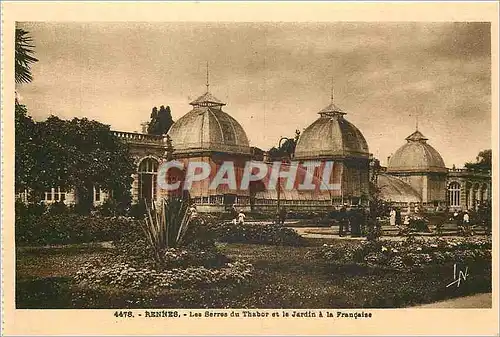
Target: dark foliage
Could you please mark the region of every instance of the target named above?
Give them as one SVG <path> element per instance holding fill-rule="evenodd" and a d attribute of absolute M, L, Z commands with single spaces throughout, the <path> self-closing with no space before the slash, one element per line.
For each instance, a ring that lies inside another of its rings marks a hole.
<path fill-rule="evenodd" d="M 471 162 L 465 163 L 465 166 L 468 170 L 476 172 L 487 172 L 491 171 L 492 167 L 492 151 L 493 150 L 489 149 L 488 150 L 484 150 L 480 152 L 476 158 L 476 162 Z"/>
<path fill-rule="evenodd" d="M 106 241 L 113 241 L 125 239 L 134 240 L 139 237 L 140 231 L 137 221 L 124 217 L 109 217 L 80 215 L 73 212 L 66 211 L 58 206 L 55 208 L 41 214 L 41 206 L 23 206 L 27 209 L 20 209 L 16 210 L 15 236 L 17 245 L 49 245 L 83 243 Z"/>
<path fill-rule="evenodd" d="M 79 206 L 83 212 L 89 212 L 92 207 L 92 195 L 94 186 L 98 186 L 105 191 L 112 193 L 116 211 L 123 213 L 129 206 L 131 197 L 130 192 L 131 176 L 135 169 L 128 147 L 112 134 L 108 125 L 86 119 L 61 120 L 53 115 L 44 121 L 35 123 L 28 115 L 25 106 L 16 104 L 16 191 L 20 192 L 27 188 L 31 189 L 30 202 L 38 202 L 46 190 L 56 186 L 65 189 L 76 187 L 79 198 Z"/>
<path fill-rule="evenodd" d="M 168 105 L 166 108 L 162 105 L 159 110 L 155 106 L 152 110 L 151 119 L 148 125 L 148 134 L 163 135 L 167 133 L 174 122 L 172 118 L 171 111 L 170 107 Z"/>
<path fill-rule="evenodd" d="M 272 147 L 268 152 L 269 156 L 271 160 L 281 160 L 285 158 L 289 159 L 293 157 L 298 140 L 300 136 L 300 131 L 296 129 L 294 138 L 288 138 L 284 137 L 280 139 L 278 147 Z"/>
<path fill-rule="evenodd" d="M 301 236 L 291 228 L 288 228 L 278 224 L 254 223 L 235 224 L 229 223 L 219 222 L 217 223 L 207 224 L 209 227 L 209 231 L 211 231 L 218 241 L 232 243 L 252 243 L 261 244 L 297 246 L 304 245 L 305 242 Z"/>

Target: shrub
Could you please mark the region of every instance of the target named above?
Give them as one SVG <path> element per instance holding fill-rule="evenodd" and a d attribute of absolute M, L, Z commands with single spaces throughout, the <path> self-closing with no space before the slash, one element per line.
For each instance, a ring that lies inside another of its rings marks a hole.
<path fill-rule="evenodd" d="M 366 231 L 366 237 L 368 241 L 375 241 L 379 239 L 382 235 L 382 229 L 380 223 L 377 219 L 373 217 L 369 217 L 367 222 Z"/>
<path fill-rule="evenodd" d="M 259 223 L 251 223 L 237 224 L 218 222 L 220 223 L 207 223 L 208 228 L 215 236 L 218 241 L 230 243 L 251 243 L 277 245 L 286 245 L 297 246 L 302 245 L 306 242 L 297 232 L 290 228 L 285 227 L 279 224 Z"/>
<path fill-rule="evenodd" d="M 48 213 L 53 214 L 51 215 L 56 215 L 68 213 L 70 211 L 69 207 L 64 204 L 64 202 L 58 201 L 59 202 L 55 202 L 48 206 Z"/>
<path fill-rule="evenodd" d="M 42 245 L 67 244 L 122 240 L 126 238 L 133 241 L 137 239 L 140 231 L 137 221 L 124 217 L 109 217 L 81 215 L 72 213 L 66 213 L 56 214 L 46 213 L 38 215 L 33 212 L 26 215 L 20 215 L 16 214 L 16 244 L 21 245 Z"/>
<path fill-rule="evenodd" d="M 141 220 L 145 218 L 146 212 L 146 206 L 143 200 L 142 202 L 136 203 L 131 205 L 128 215 L 136 219 Z"/>
<path fill-rule="evenodd" d="M 128 203 L 126 202 L 121 202 L 113 198 L 107 198 L 101 205 L 96 208 L 98 214 L 102 216 L 116 216 L 125 215 L 130 207 Z"/>
<path fill-rule="evenodd" d="M 47 212 L 47 206 L 43 203 L 31 203 L 27 204 L 19 200 L 16 200 L 15 205 L 15 215 L 17 220 L 17 217 L 30 217 L 39 216 Z"/>
<path fill-rule="evenodd" d="M 208 249 L 215 246 L 215 242 L 217 238 L 217 234 L 212 228 L 213 221 L 210 217 L 197 215 L 199 216 L 192 219 L 185 234 L 183 241 L 183 244 L 186 248 L 195 250 L 200 249 Z"/>
<path fill-rule="evenodd" d="M 176 267 L 188 267 L 195 266 L 218 267 L 230 261 L 225 256 L 218 251 L 215 242 L 215 235 L 206 225 L 205 220 L 200 217 L 193 217 L 190 222 L 183 237 L 182 245 L 178 247 L 153 247 L 148 239 L 140 229 L 136 234 L 137 238 L 130 240 L 130 236 L 125 236 L 115 242 L 116 252 L 115 256 L 118 261 L 130 263 L 135 265 L 146 266 L 160 270 Z"/>

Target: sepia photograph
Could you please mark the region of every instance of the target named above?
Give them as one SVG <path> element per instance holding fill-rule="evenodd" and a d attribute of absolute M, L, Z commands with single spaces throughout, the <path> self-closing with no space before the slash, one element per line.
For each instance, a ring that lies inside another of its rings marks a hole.
<path fill-rule="evenodd" d="M 12 284 L 15 310 L 78 309 L 110 309 L 107 319 L 168 318 L 293 318 L 369 320 L 380 309 L 491 309 L 496 307 L 494 251 L 496 189 L 494 179 L 497 137 L 492 72 L 492 35 L 499 27 L 487 21 L 372 21 L 232 21 L 16 20 L 13 30 L 13 52 L 2 56 L 12 58 L 14 87 L 2 95 L 13 95 L 13 208 L 12 226 L 14 259 Z"/>
<path fill-rule="evenodd" d="M 329 24 L 201 23 L 19 23 L 16 28 L 16 245 L 16 305 L 20 308 L 226 308 L 230 307 L 257 308 L 398 308 L 425 304 L 491 308 L 491 148 L 490 23 L 333 23 Z M 298 188 L 308 176 L 314 189 Z M 167 181 L 179 188 L 163 188 Z M 333 163 L 328 176 L 325 164 Z M 168 162 L 180 164 L 166 168 Z"/>

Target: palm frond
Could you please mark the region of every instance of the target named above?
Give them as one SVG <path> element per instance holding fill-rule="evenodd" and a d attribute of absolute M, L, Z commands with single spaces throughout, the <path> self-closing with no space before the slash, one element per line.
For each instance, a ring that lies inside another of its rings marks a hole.
<path fill-rule="evenodd" d="M 15 79 L 16 83 L 28 83 L 32 81 L 33 77 L 31 71 L 31 64 L 32 64 L 38 61 L 38 59 L 34 57 L 34 48 L 33 41 L 31 37 L 27 31 L 17 28 L 15 34 Z"/>

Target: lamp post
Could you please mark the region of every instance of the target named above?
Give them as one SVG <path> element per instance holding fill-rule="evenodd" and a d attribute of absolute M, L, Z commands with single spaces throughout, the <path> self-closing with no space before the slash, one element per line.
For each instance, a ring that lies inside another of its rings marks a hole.
<path fill-rule="evenodd" d="M 280 211 L 280 189 L 281 191 L 280 183 L 280 179 L 278 175 L 277 186 L 277 214 L 279 217 Z M 280 157 L 281 163 L 286 162 L 288 163 L 290 160 L 290 155 L 287 151 L 284 155 L 280 155 Z M 288 141 L 292 140 L 286 137 L 281 137 L 279 141 L 278 146 L 279 151 L 281 151 L 282 143 L 284 141 Z"/>

